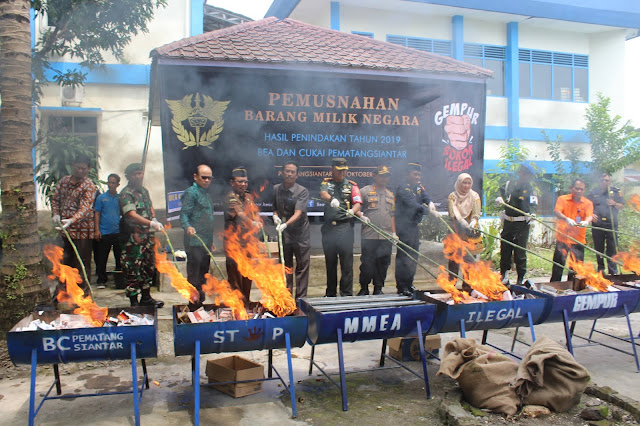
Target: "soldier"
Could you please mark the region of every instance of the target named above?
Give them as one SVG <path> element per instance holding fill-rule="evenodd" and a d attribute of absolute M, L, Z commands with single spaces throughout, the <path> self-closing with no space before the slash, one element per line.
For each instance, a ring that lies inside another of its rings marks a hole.
<path fill-rule="evenodd" d="M 205 282 L 205 274 L 209 271 L 210 259 L 207 248 L 215 251 L 215 246 L 213 242 L 214 220 L 213 202 L 207 190 L 213 179 L 211 168 L 203 164 L 198 166 L 193 176 L 194 180 L 193 185 L 184 191 L 181 199 L 182 207 L 180 217 L 181 225 L 185 232 L 184 239 L 185 248 L 187 252 L 187 280 L 197 288 L 200 294 L 200 302 L 204 302 L 206 296 L 201 287 Z M 195 237 L 196 235 L 203 241 L 206 247 Z"/>
<path fill-rule="evenodd" d="M 364 222 L 361 231 L 361 262 L 359 279 L 361 288 L 357 296 L 369 295 L 368 285 L 373 281 L 373 295 L 381 294 L 391 260 L 393 243 L 365 224 L 370 222 L 397 239 L 395 225 L 395 195 L 387 188 L 390 172 L 388 166 L 378 166 L 373 185 L 368 185 L 361 189 L 362 203 L 360 219 Z"/>
<path fill-rule="evenodd" d="M 225 198 L 224 224 L 225 230 L 225 234 L 230 230 L 238 234 L 242 243 L 242 235 L 250 231 L 252 227 L 262 227 L 262 223 L 254 217 L 255 206 L 253 203 L 253 197 L 247 192 L 248 184 L 247 170 L 242 166 L 238 166 L 232 170 L 232 177 L 230 181 L 231 189 L 227 194 Z M 248 306 L 250 302 L 250 294 L 252 282 L 249 278 L 243 276 L 238 270 L 238 266 L 235 260 L 231 257 L 225 239 L 226 266 L 228 281 L 233 289 L 238 289 L 243 295 L 245 299 L 245 305 Z"/>
<path fill-rule="evenodd" d="M 500 189 L 500 195 L 495 201 L 500 205 L 507 205 L 501 216 L 503 220 L 503 229 L 500 237 L 519 246 L 515 247 L 509 244 L 501 242 L 501 255 L 500 270 L 503 282 L 507 282 L 508 278 L 507 274 L 511 267 L 512 257 L 515 261 L 518 285 L 522 284 L 527 270 L 527 259 L 525 250 L 529 236 L 531 218 L 507 206 L 512 206 L 526 213 L 535 215 L 538 203 L 538 199 L 531 184 L 531 180 L 535 173 L 532 167 L 526 163 L 522 163 L 518 174 L 518 178 L 515 182 L 509 181 Z"/>
<path fill-rule="evenodd" d="M 275 185 L 273 201 L 273 218 L 277 231 L 282 232 L 283 242 L 283 253 L 285 265 L 288 269 L 286 274 L 287 286 L 296 299 L 307 296 L 310 261 L 310 236 L 309 221 L 307 215 L 307 206 L 310 194 L 306 188 L 296 183 L 298 175 L 298 165 L 291 161 L 284 164 L 283 169 L 283 183 Z M 295 279 L 296 283 L 296 292 L 293 291 L 293 260 L 294 254 L 296 259 Z"/>
<path fill-rule="evenodd" d="M 606 245 L 606 255 L 613 258 L 617 253 L 617 235 L 614 231 L 618 231 L 618 210 L 622 209 L 624 205 L 624 201 L 618 188 L 610 186 L 610 175 L 604 171 L 601 175 L 599 188 L 593 189 L 588 197 L 592 202 L 594 207 L 593 222 L 593 226 L 608 229 L 612 231 L 592 228 L 592 232 L 594 249 L 601 253 L 605 252 L 605 243 Z M 618 273 L 617 264 L 608 259 L 608 273 L 614 275 Z M 598 271 L 604 271 L 604 259 L 601 255 L 596 255 Z"/>
<path fill-rule="evenodd" d="M 152 232 L 161 232 L 164 228 L 162 224 L 157 221 L 148 190 L 142 186 L 144 171 L 142 164 L 138 163 L 131 163 L 125 169 L 125 175 L 128 180 L 128 184 L 120 193 L 119 197 L 120 207 L 125 229 L 121 230 L 127 238 L 122 250 L 122 269 L 128 283 L 125 291 L 130 300 L 131 306 L 154 306 L 161 309 L 165 302 L 153 299 L 150 295 L 150 290 L 155 272 L 155 259 L 153 247 Z M 138 294 L 142 295 L 138 302 Z"/>
<path fill-rule="evenodd" d="M 325 257 L 327 280 L 326 297 L 337 297 L 337 267 L 339 258 L 341 271 L 340 284 L 340 296 L 352 296 L 353 288 L 353 254 L 354 232 L 353 216 L 360 211 L 361 197 L 359 189 L 356 183 L 346 178 L 348 168 L 346 158 L 333 158 L 332 163 L 332 177 L 323 180 L 320 190 L 320 196 L 325 203 L 324 210 L 324 223 L 321 229 L 322 237 L 322 244 Z"/>
<path fill-rule="evenodd" d="M 439 214 L 421 182 L 421 164 L 416 162 L 410 162 L 407 167 L 406 182 L 398 187 L 395 194 L 396 200 L 396 210 L 395 217 L 397 234 L 400 241 L 418 251 L 420 242 L 420 233 L 418 225 L 426 212 L 435 215 Z M 413 283 L 417 265 L 416 261 L 400 250 L 396 256 L 396 268 L 395 275 L 398 294 L 411 296 L 415 290 Z"/>

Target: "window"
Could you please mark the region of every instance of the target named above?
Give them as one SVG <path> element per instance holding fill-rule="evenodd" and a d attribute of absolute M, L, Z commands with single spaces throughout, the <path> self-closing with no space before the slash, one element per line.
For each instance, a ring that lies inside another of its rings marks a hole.
<path fill-rule="evenodd" d="M 358 35 L 369 38 L 373 39 L 374 37 L 374 33 L 367 32 L 353 31 L 352 30 L 352 34 Z"/>
<path fill-rule="evenodd" d="M 525 49 L 519 49 L 520 73 L 520 97 L 527 98 L 549 99 L 561 101 L 588 102 L 588 56 L 556 52 Z"/>
<path fill-rule="evenodd" d="M 98 119 L 94 116 L 73 116 L 51 115 L 48 118 L 48 134 L 56 136 L 74 136 L 83 140 L 86 145 L 94 148 L 97 153 L 98 132 L 97 123 Z"/>
<path fill-rule="evenodd" d="M 505 66 L 506 48 L 503 46 L 498 46 L 478 44 L 465 43 L 464 48 L 464 61 L 493 71 L 494 73 L 493 78 L 487 80 L 487 95 L 498 96 L 504 96 L 505 92 Z"/>
<path fill-rule="evenodd" d="M 391 35 L 387 35 L 386 40 L 387 42 L 411 48 L 444 56 L 452 57 L 452 45 L 451 41 L 422 38 Z"/>

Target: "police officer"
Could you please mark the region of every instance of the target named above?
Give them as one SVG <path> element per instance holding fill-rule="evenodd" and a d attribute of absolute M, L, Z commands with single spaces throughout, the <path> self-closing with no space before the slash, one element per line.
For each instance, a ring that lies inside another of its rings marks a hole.
<path fill-rule="evenodd" d="M 529 236 L 531 218 L 507 206 L 512 206 L 524 212 L 536 215 L 538 200 L 531 183 L 532 178 L 535 174 L 533 169 L 528 163 L 522 163 L 520 167 L 517 181 L 509 181 L 499 189 L 501 195 L 494 200 L 500 205 L 507 205 L 501 215 L 503 222 L 503 229 L 500 237 L 519 246 L 515 247 L 501 241 L 501 252 L 500 271 L 504 283 L 508 280 L 507 274 L 511 267 L 512 257 L 515 261 L 518 285 L 522 284 L 527 270 L 527 259 L 525 250 Z"/>
<path fill-rule="evenodd" d="M 387 239 L 366 224 L 370 222 L 387 233 L 392 235 L 397 239 L 395 227 L 395 195 L 387 188 L 390 172 L 388 166 L 378 166 L 373 185 L 366 186 L 361 189 L 362 203 L 360 219 L 364 222 L 361 231 L 361 261 L 359 278 L 361 289 L 357 296 L 369 294 L 368 286 L 373 280 L 373 295 L 382 294 L 382 290 L 390 263 L 392 252 L 392 242 Z"/>
<path fill-rule="evenodd" d="M 125 291 L 130 300 L 131 306 L 154 306 L 161 309 L 165 302 L 153 299 L 150 295 L 150 290 L 155 272 L 155 261 L 152 232 L 161 232 L 165 227 L 155 219 L 155 212 L 151 202 L 148 190 L 141 185 L 145 174 L 141 163 L 131 163 L 125 169 L 125 175 L 128 180 L 128 184 L 119 194 L 120 209 L 124 220 L 125 235 L 127 239 L 122 248 L 122 271 L 128 283 Z M 138 294 L 142 295 L 138 302 Z"/>
<path fill-rule="evenodd" d="M 603 253 L 606 245 L 606 255 L 613 258 L 617 253 L 617 235 L 614 231 L 618 231 L 618 210 L 623 208 L 624 202 L 619 189 L 610 185 L 611 176 L 606 172 L 601 174 L 599 187 L 592 190 L 588 197 L 592 201 L 594 208 L 593 221 L 592 225 L 596 227 L 609 229 L 610 231 L 592 228 L 593 244 L 596 251 Z M 617 264 L 608 259 L 608 272 L 613 275 L 618 273 Z M 596 255 L 598 271 L 604 271 L 604 259 L 601 255 Z"/>
<path fill-rule="evenodd" d="M 361 195 L 356 183 L 346 178 L 348 168 L 346 158 L 333 158 L 332 163 L 332 177 L 323 180 L 320 190 L 320 198 L 325 201 L 324 212 L 324 223 L 321 229 L 322 237 L 322 244 L 325 257 L 327 280 L 326 296 L 331 297 L 337 296 L 337 266 L 339 258 L 341 268 L 340 289 L 340 296 L 351 296 L 353 289 L 353 258 L 354 228 L 353 215 L 360 213 Z"/>
<path fill-rule="evenodd" d="M 435 215 L 439 214 L 421 182 L 421 164 L 413 161 L 407 165 L 406 181 L 398 187 L 395 194 L 396 202 L 396 211 L 395 216 L 397 235 L 400 241 L 416 250 L 419 250 L 420 234 L 418 225 L 426 212 Z M 402 251 L 398 251 L 396 258 L 396 269 L 395 273 L 397 293 L 411 296 L 415 290 L 413 283 L 417 265 L 416 261 Z"/>

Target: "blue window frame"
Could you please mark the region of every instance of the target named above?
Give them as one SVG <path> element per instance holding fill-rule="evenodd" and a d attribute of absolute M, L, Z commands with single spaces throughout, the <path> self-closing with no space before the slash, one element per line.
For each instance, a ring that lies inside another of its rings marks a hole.
<path fill-rule="evenodd" d="M 520 98 L 546 99 L 573 102 L 588 102 L 588 73 L 589 61 L 587 55 L 527 49 L 519 49 Z"/>
<path fill-rule="evenodd" d="M 357 31 L 352 31 L 352 34 L 358 35 L 366 37 L 373 39 L 374 37 L 374 33 Z"/>
<path fill-rule="evenodd" d="M 491 45 L 470 43 L 464 43 L 464 61 L 494 71 L 493 78 L 487 80 L 487 95 L 494 96 L 505 96 L 505 69 L 506 47 L 502 46 Z"/>
<path fill-rule="evenodd" d="M 453 53 L 452 42 L 449 40 L 441 40 L 424 38 L 393 35 L 387 35 L 386 38 L 387 42 L 411 48 L 436 54 L 451 57 Z"/>

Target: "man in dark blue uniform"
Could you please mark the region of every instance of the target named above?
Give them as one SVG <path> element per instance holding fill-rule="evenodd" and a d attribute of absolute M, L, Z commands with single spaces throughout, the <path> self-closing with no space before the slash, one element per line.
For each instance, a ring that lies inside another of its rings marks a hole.
<path fill-rule="evenodd" d="M 624 205 L 624 201 L 618 188 L 610 186 L 610 175 L 606 172 L 601 174 L 600 182 L 600 186 L 592 190 L 588 197 L 592 201 L 594 208 L 593 221 L 592 225 L 599 228 L 604 228 L 612 231 L 592 228 L 592 232 L 594 249 L 601 253 L 605 252 L 605 243 L 606 245 L 606 255 L 613 258 L 617 253 L 617 235 L 614 231 L 618 231 L 618 210 L 622 209 Z M 618 273 L 617 264 L 608 259 L 608 273 L 613 275 Z M 604 257 L 596 255 L 598 271 L 604 271 Z"/>
<path fill-rule="evenodd" d="M 406 182 L 398 187 L 396 191 L 396 208 L 395 217 L 397 234 L 400 241 L 416 250 L 419 250 L 420 234 L 418 226 L 425 213 L 438 214 L 434 205 L 421 182 L 421 163 L 412 162 L 407 165 Z M 415 290 L 413 283 L 417 265 L 416 261 L 403 252 L 399 250 L 396 256 L 396 268 L 395 275 L 398 294 L 412 295 Z"/>
<path fill-rule="evenodd" d="M 324 210 L 324 223 L 321 229 L 322 237 L 322 244 L 325 257 L 327 280 L 326 296 L 331 297 L 337 296 L 337 267 L 339 258 L 341 267 L 340 290 L 340 296 L 353 296 L 353 259 L 354 227 L 353 216 L 360 212 L 362 202 L 360 192 L 356 183 L 346 179 L 348 167 L 345 158 L 333 158 L 332 163 L 332 177 L 324 180 L 321 185 L 320 196 L 325 203 Z"/>

